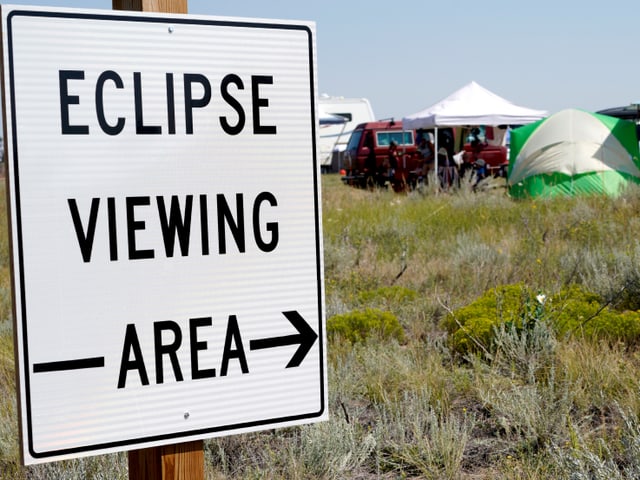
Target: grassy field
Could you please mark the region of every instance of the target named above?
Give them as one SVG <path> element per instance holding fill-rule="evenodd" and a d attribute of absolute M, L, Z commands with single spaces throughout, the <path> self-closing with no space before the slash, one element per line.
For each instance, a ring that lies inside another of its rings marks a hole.
<path fill-rule="evenodd" d="M 408 478 L 445 479 L 640 479 L 640 381 L 638 377 L 640 328 L 640 189 L 632 189 L 617 199 L 603 198 L 566 199 L 514 202 L 500 186 L 473 193 L 470 188 L 438 195 L 428 191 L 400 195 L 385 191 L 365 191 L 343 186 L 335 175 L 322 176 L 326 303 L 330 337 L 328 345 L 330 422 L 205 441 L 206 472 L 209 479 L 385 479 Z M 0 243 L 0 479 L 127 479 L 126 454 L 107 455 L 29 468 L 19 467 L 7 244 L 3 204 Z M 400 325 L 399 330 L 379 326 L 379 318 Z M 579 299 L 568 292 L 581 291 Z"/>

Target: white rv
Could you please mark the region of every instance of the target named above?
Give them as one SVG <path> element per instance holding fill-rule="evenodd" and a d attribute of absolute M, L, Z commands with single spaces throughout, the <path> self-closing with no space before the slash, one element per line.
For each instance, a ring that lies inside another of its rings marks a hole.
<path fill-rule="evenodd" d="M 369 101 L 365 98 L 353 98 L 335 97 L 324 94 L 318 98 L 318 106 L 320 114 L 319 145 L 319 159 L 322 173 L 337 172 L 344 166 L 342 157 L 351 134 L 357 125 L 375 120 L 374 114 Z M 321 121 L 324 117 L 342 118 L 345 122 Z"/>

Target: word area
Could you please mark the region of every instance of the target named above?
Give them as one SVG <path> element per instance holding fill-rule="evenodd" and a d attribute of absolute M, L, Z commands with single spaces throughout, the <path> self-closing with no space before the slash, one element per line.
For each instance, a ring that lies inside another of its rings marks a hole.
<path fill-rule="evenodd" d="M 169 360 L 175 380 L 181 382 L 184 378 L 177 354 L 182 345 L 183 334 L 181 328 L 175 321 L 164 321 L 154 322 L 154 360 L 156 384 L 164 384 L 164 356 Z M 149 385 L 149 377 L 135 324 L 128 324 L 126 330 L 118 383 L 118 388 L 124 388 L 127 380 L 127 374 L 131 371 L 135 371 L 142 385 Z M 230 360 L 234 359 L 238 361 L 242 374 L 249 373 L 245 351 L 236 316 L 231 314 L 228 319 L 219 375 L 223 377 L 227 375 Z M 217 377 L 216 368 L 201 368 L 199 362 L 199 352 L 208 350 L 208 342 L 198 338 L 198 330 L 204 327 L 211 327 L 213 322 L 211 317 L 189 319 L 189 341 L 191 380 Z M 171 341 L 163 340 L 167 335 L 172 336 Z"/>

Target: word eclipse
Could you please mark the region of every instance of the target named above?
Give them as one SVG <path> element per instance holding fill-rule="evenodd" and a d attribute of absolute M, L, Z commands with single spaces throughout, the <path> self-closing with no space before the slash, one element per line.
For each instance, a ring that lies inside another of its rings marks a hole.
<path fill-rule="evenodd" d="M 142 72 L 133 72 L 132 86 L 126 84 L 121 75 L 111 70 L 102 72 L 95 81 L 94 103 L 87 99 L 75 94 L 74 88 L 79 83 L 85 82 L 85 72 L 81 70 L 59 70 L 61 130 L 63 135 L 90 135 L 89 125 L 71 122 L 72 111 L 85 110 L 85 104 L 92 106 L 101 129 L 107 135 L 119 135 L 123 130 L 127 122 L 126 117 L 118 116 L 111 118 L 106 114 L 105 89 L 124 91 L 128 88 L 133 90 L 135 117 L 135 134 L 140 135 L 158 135 L 164 133 L 161 125 L 145 123 L 143 116 L 144 104 Z M 237 92 L 245 89 L 245 83 L 239 75 L 230 73 L 221 80 L 219 91 L 222 101 L 234 111 L 233 119 L 223 116 L 218 117 L 222 130 L 229 135 L 237 135 L 244 130 L 246 122 L 246 107 L 237 99 Z M 205 75 L 196 73 L 192 74 L 185 73 L 183 77 L 184 87 L 183 103 L 185 119 L 185 134 L 194 134 L 194 109 L 199 109 L 209 106 L 213 96 L 211 83 Z M 260 95 L 261 86 L 273 84 L 273 76 L 254 75 L 250 77 L 251 92 L 250 111 L 251 111 L 254 135 L 275 135 L 277 131 L 276 125 L 262 125 L 261 109 L 269 107 L 269 99 Z M 166 132 L 171 135 L 176 134 L 176 98 L 174 77 L 173 73 L 166 73 L 164 94 L 167 110 Z M 198 97 L 194 92 L 196 88 L 202 92 Z M 147 103 L 153 101 L 155 97 L 148 99 Z"/>

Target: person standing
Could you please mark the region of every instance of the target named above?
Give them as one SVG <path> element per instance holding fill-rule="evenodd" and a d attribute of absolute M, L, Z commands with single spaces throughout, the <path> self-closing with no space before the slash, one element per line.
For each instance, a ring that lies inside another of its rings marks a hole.
<path fill-rule="evenodd" d="M 385 172 L 386 178 L 385 180 L 390 182 L 393 185 L 395 181 L 395 174 L 399 164 L 398 160 L 399 154 L 398 149 L 398 145 L 395 141 L 391 141 L 389 145 L 388 155 L 384 163 Z"/>
<path fill-rule="evenodd" d="M 428 181 L 428 175 L 434 168 L 435 153 L 433 141 L 433 135 L 430 133 L 425 133 L 420 140 L 418 147 L 418 151 L 420 152 L 422 165 L 421 164 L 420 176 L 424 181 Z"/>
<path fill-rule="evenodd" d="M 378 183 L 376 179 L 377 175 L 377 164 L 375 151 L 372 133 L 368 132 L 364 142 L 364 146 L 368 149 L 366 158 L 364 164 L 364 169 L 365 183 L 366 187 L 371 188 L 377 183 Z"/>

